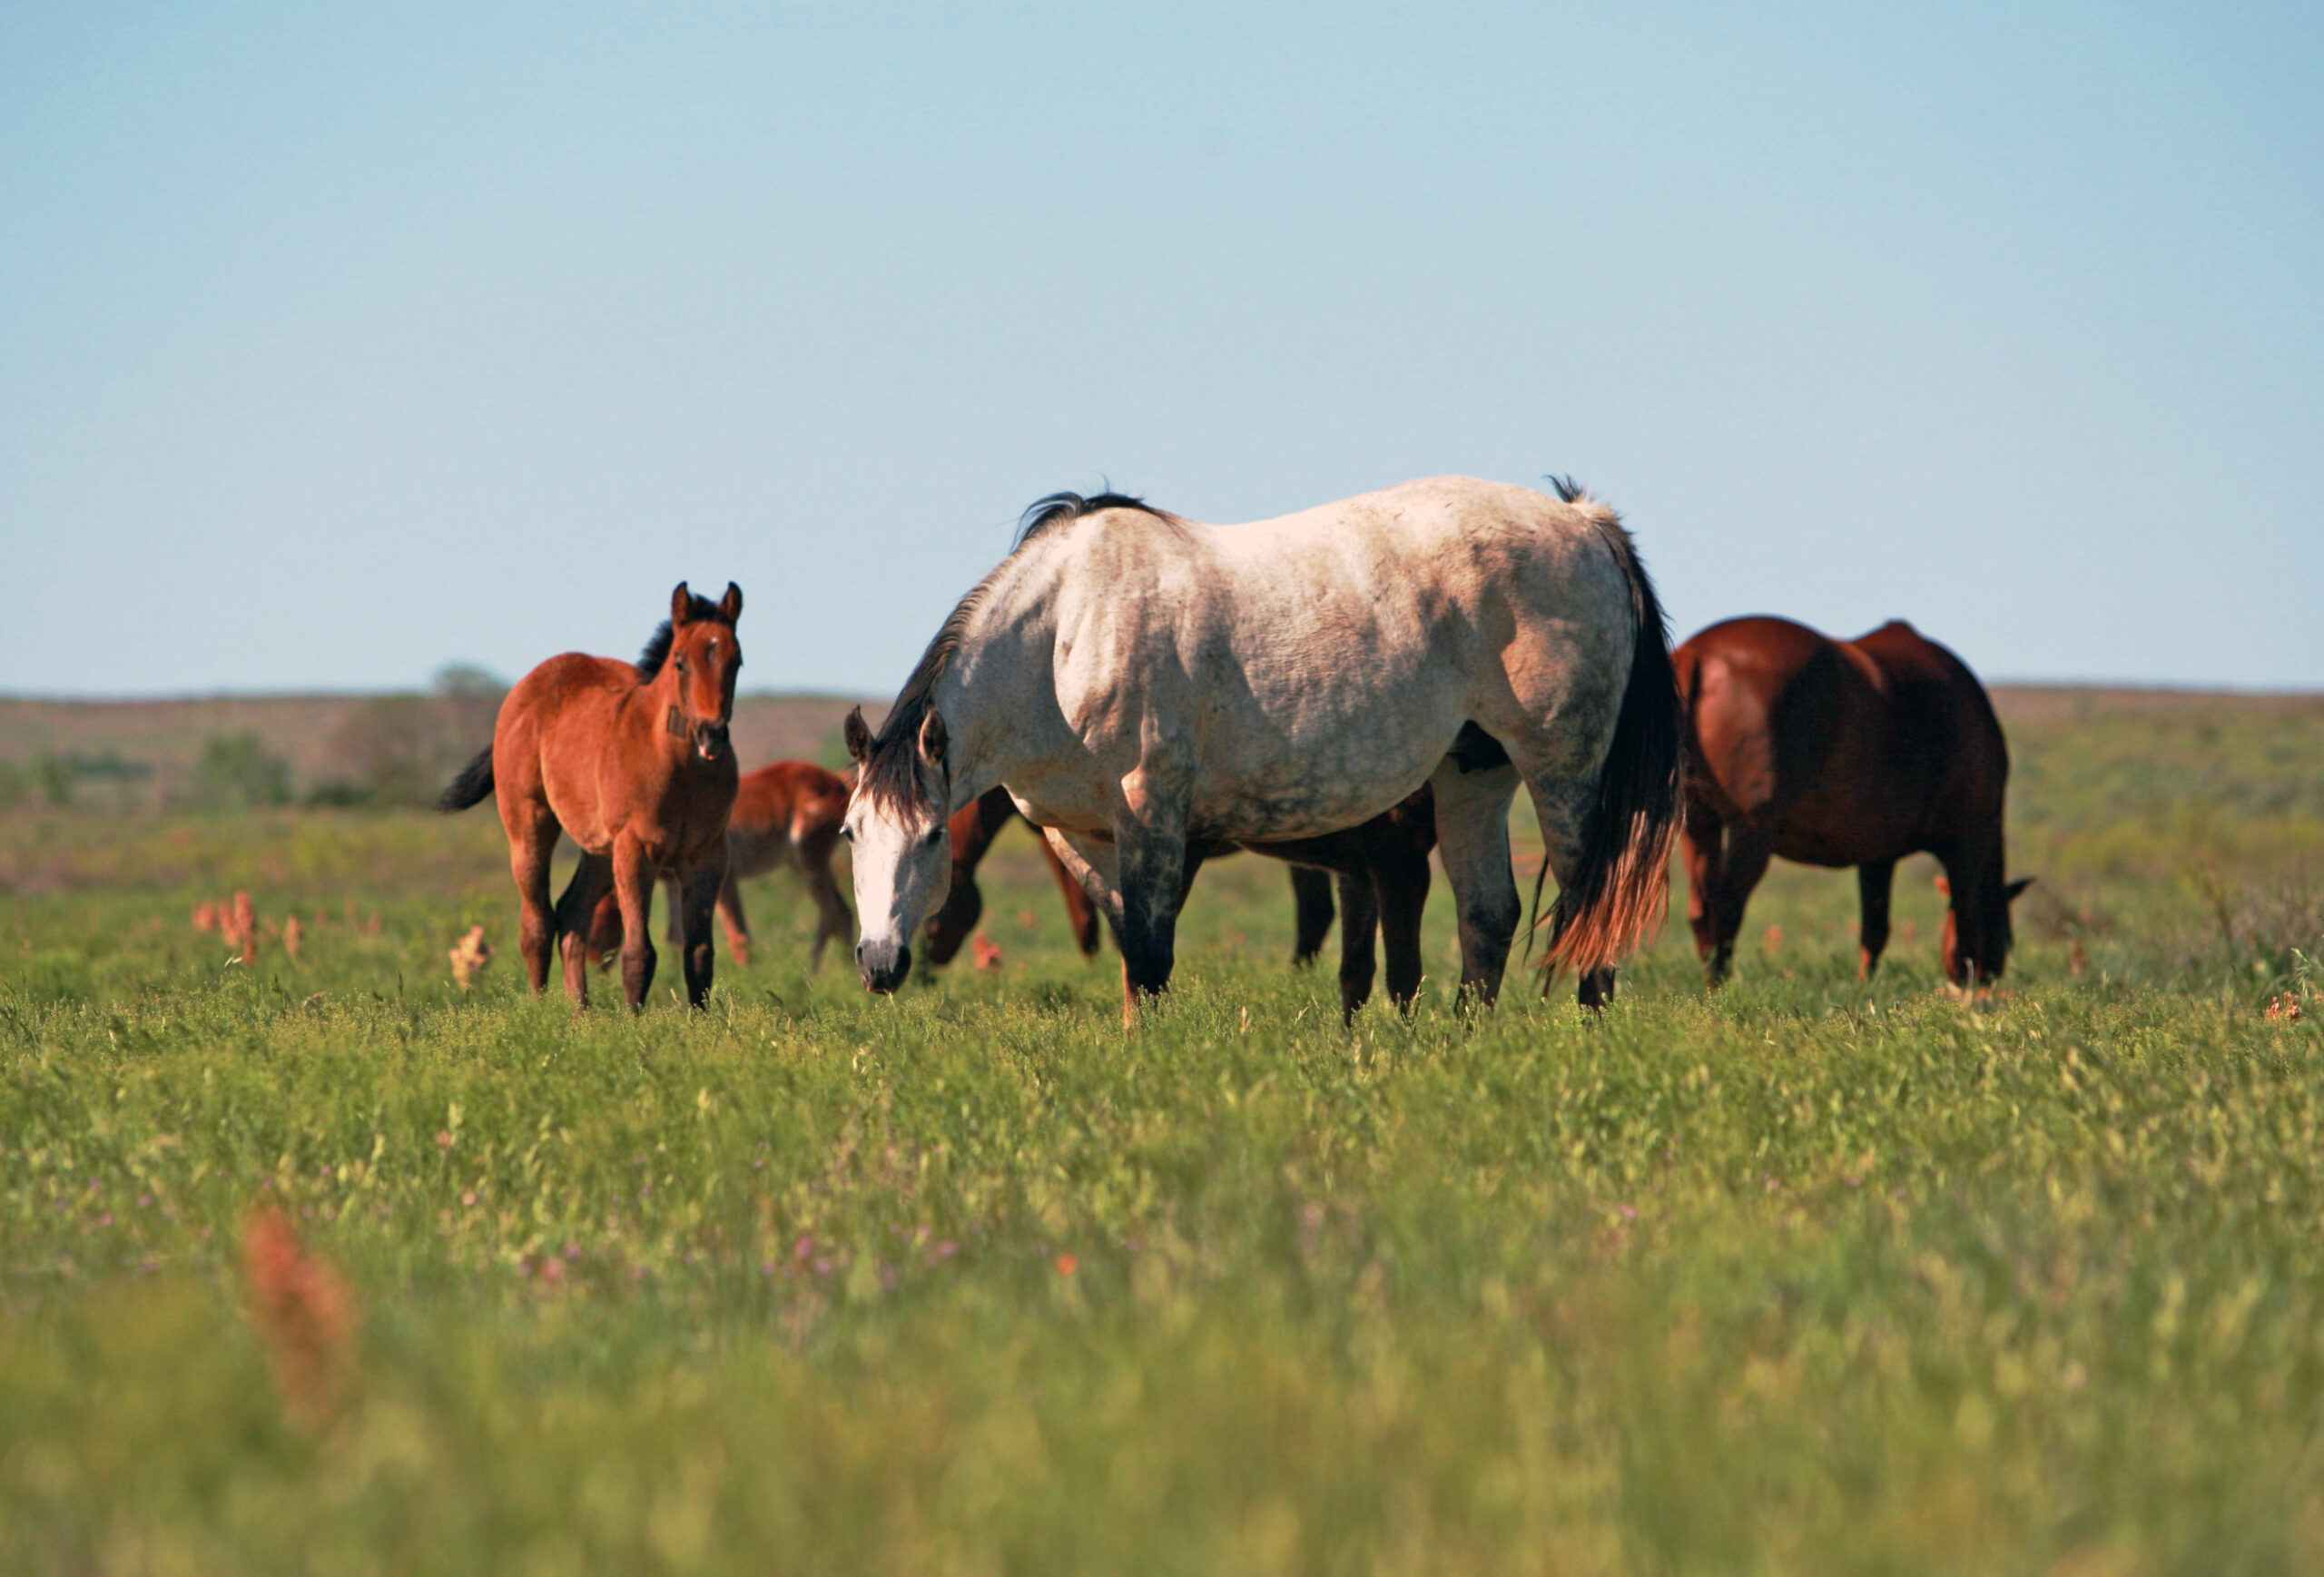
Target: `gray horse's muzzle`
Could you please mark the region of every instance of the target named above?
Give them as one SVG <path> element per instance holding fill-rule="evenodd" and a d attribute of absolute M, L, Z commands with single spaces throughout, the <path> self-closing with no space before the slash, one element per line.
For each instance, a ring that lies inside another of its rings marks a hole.
<path fill-rule="evenodd" d="M 857 945 L 855 954 L 860 976 L 869 991 L 882 994 L 891 993 L 900 988 L 911 971 L 911 955 L 909 945 L 865 941 Z"/>

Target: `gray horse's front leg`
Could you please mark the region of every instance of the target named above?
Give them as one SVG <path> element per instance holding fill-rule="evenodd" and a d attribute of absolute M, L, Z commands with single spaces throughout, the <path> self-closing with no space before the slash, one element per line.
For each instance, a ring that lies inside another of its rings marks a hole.
<path fill-rule="evenodd" d="M 1446 756 L 1433 775 L 1439 854 L 1453 892 L 1462 959 L 1462 998 L 1490 1005 L 1496 998 L 1521 909 L 1512 873 L 1507 828 L 1509 809 L 1521 780 L 1513 767 L 1504 765 L 1465 772 L 1452 756 Z"/>

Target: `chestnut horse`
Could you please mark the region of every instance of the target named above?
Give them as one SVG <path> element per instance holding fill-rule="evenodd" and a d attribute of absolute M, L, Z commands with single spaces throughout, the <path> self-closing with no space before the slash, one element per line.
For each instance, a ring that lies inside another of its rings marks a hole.
<path fill-rule="evenodd" d="M 561 946 L 566 988 L 577 1006 L 586 1005 L 591 921 L 609 886 L 617 899 L 624 930 L 624 1000 L 635 1010 L 650 986 L 657 960 L 647 931 L 654 883 L 667 877 L 681 884 L 682 960 L 690 1002 L 701 1006 L 714 971 L 709 918 L 726 868 L 726 824 L 739 780 L 727 734 L 741 656 L 734 631 L 743 596 L 733 583 L 717 604 L 693 595 L 682 581 L 672 595 L 671 615 L 635 665 L 574 653 L 550 658 L 521 679 L 502 703 L 492 742 L 443 793 L 439 808 L 457 813 L 496 793 L 522 908 L 519 944 L 533 991 L 546 989 L 551 951 Z M 582 852 L 578 868 L 553 910 L 549 902 L 550 862 L 560 834 L 570 834 Z"/>
<path fill-rule="evenodd" d="M 1374 944 L 1384 931 L 1389 991 L 1401 1010 L 1409 1010 L 1422 979 L 1420 922 L 1431 882 L 1429 857 L 1435 843 L 1433 793 L 1425 784 L 1403 803 L 1357 828 L 1257 852 L 1291 861 L 1296 919 L 1294 966 L 1304 967 L 1315 959 L 1335 917 L 1334 878 L 1345 912 L 1339 974 L 1344 1019 L 1351 1019 L 1369 998 L 1378 967 Z M 997 833 L 1020 815 L 1005 787 L 995 787 L 950 819 L 954 870 L 945 901 L 928 923 L 929 965 L 949 964 L 972 931 L 983 908 L 975 873 Z M 1094 957 L 1098 942 L 1098 914 L 1044 839 L 1041 845 L 1059 886 L 1083 957 Z M 1189 852 L 1192 867 L 1236 850 L 1227 845 Z"/>
<path fill-rule="evenodd" d="M 1815 866 L 1856 866 L 1861 899 L 1860 975 L 1870 978 L 1887 941 L 1893 868 L 1907 853 L 1931 853 L 1945 865 L 1949 907 L 1942 940 L 1942 967 L 1955 985 L 1986 984 L 2001 976 L 2013 941 L 2009 905 L 2032 880 L 2004 880 L 2004 805 L 2009 761 L 2005 740 L 1984 690 L 1961 659 L 1898 620 L 1845 643 L 1779 617 L 1751 616 L 1718 623 L 1679 646 L 1673 658 L 1689 715 L 1681 845 L 1689 879 L 1689 916 L 1711 985 L 1728 975 L 1746 903 L 1772 854 Z"/>
<path fill-rule="evenodd" d="M 847 776 L 803 760 L 779 761 L 742 776 L 728 823 L 726 870 L 715 903 L 730 951 L 738 966 L 749 964 L 752 939 L 739 893 L 738 881 L 787 868 L 800 874 L 818 909 L 818 925 L 810 952 L 809 970 L 817 970 L 828 941 L 836 937 L 853 943 L 853 918 L 840 892 L 831 864 L 852 782 Z M 618 904 L 610 893 L 598 905 L 592 930 L 590 951 L 602 961 L 619 947 L 624 934 Z M 671 939 L 679 942 L 680 895 L 675 880 L 671 884 Z"/>

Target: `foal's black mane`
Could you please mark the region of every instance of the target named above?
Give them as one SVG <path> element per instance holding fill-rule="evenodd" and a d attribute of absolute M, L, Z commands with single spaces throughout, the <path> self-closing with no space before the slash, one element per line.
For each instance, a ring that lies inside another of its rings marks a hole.
<path fill-rule="evenodd" d="M 641 653 L 634 665 L 641 684 L 650 683 L 655 678 L 668 658 L 675 637 L 674 625 L 665 619 L 659 626 Z M 690 594 L 688 623 L 706 619 L 733 626 L 733 623 L 720 604 L 697 594 Z"/>
<path fill-rule="evenodd" d="M 896 697 L 871 746 L 862 776 L 866 789 L 882 800 L 901 803 L 917 793 L 913 763 L 917 737 L 932 704 L 933 695 L 1000 570 L 998 567 L 960 599 L 935 635 Z M 1035 501 L 1022 513 L 1009 557 L 1052 527 L 1108 509 L 1131 509 L 1167 522 L 1173 517 L 1139 498 L 1108 490 L 1087 497 L 1069 491 L 1054 492 Z"/>

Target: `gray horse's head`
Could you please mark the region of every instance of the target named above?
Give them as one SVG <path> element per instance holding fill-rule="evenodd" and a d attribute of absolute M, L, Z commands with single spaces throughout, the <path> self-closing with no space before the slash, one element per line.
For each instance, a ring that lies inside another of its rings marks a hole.
<path fill-rule="evenodd" d="M 855 954 L 861 979 L 874 992 L 893 992 L 908 976 L 911 961 L 910 941 L 947 896 L 952 870 L 949 817 L 951 779 L 947 725 L 934 707 L 900 708 L 875 738 L 858 707 L 845 721 L 845 743 L 859 770 L 841 834 L 851 843 L 853 885 L 862 933 Z"/>

